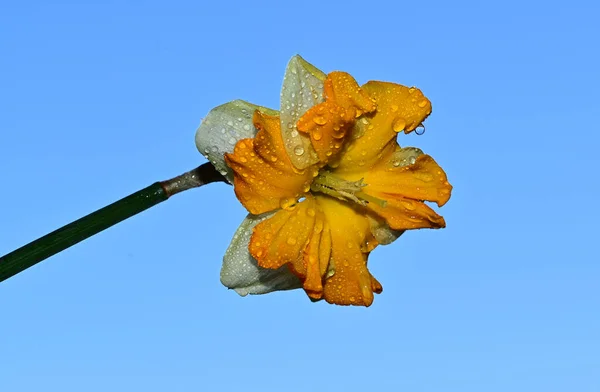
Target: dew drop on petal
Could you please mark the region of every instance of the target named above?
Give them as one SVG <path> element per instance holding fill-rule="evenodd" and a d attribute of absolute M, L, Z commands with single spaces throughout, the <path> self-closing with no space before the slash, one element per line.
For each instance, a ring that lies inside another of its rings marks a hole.
<path fill-rule="evenodd" d="M 294 154 L 298 156 L 300 156 L 304 154 L 304 148 L 301 146 L 296 146 L 294 149 Z"/>
<path fill-rule="evenodd" d="M 422 136 L 425 132 L 425 126 L 422 124 L 421 124 L 415 129 L 415 133 L 420 136 L 421 134 Z"/>
<path fill-rule="evenodd" d="M 392 112 L 396 112 L 398 110 L 398 106 L 396 105 L 391 105 L 391 110 Z"/>
<path fill-rule="evenodd" d="M 317 116 L 313 118 L 313 120 L 316 124 L 321 125 L 325 125 L 327 122 L 327 118 L 326 118 L 323 116 Z"/>
<path fill-rule="evenodd" d="M 296 240 L 297 241 L 295 237 L 289 237 L 287 240 L 287 244 L 292 245 L 296 244 Z"/>
<path fill-rule="evenodd" d="M 428 101 L 427 99 L 422 99 L 422 100 L 418 102 L 418 106 L 422 108 L 423 108 L 427 105 Z"/>
<path fill-rule="evenodd" d="M 396 119 L 395 119 L 392 125 L 393 131 L 396 132 L 401 132 L 406 126 L 406 122 L 404 118 L 400 117 Z"/>
<path fill-rule="evenodd" d="M 323 135 L 321 130 L 319 129 L 317 129 L 313 131 L 312 136 L 314 139 L 315 140 L 321 140 Z"/>

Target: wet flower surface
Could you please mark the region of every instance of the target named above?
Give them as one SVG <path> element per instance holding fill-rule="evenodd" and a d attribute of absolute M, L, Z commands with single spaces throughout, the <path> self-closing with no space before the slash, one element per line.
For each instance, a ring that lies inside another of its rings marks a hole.
<path fill-rule="evenodd" d="M 382 286 L 367 269 L 367 257 L 376 246 L 392 243 L 404 230 L 445 227 L 445 220 L 424 202 L 429 201 L 441 206 L 449 200 L 452 188 L 440 166 L 428 155 L 413 147 L 401 148 L 396 139 L 400 132 L 407 134 L 417 129 L 431 112 L 431 103 L 419 89 L 392 83 L 372 81 L 361 86 L 346 72 L 332 72 L 327 75 L 296 55 L 288 64 L 282 90 L 280 112 L 239 101 L 234 101 L 213 109 L 199 127 L 196 136 L 197 148 L 233 183 L 236 196 L 250 213 L 236 233 L 225 256 L 221 277 L 222 282 L 242 295 L 263 293 L 302 287 L 311 299 L 342 305 L 370 305 Z"/>

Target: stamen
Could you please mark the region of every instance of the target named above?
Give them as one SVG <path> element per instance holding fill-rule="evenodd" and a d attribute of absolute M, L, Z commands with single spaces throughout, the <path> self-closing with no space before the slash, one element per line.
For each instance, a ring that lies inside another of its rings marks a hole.
<path fill-rule="evenodd" d="M 362 178 L 357 181 L 348 181 L 335 176 L 330 172 L 325 170 L 320 172 L 311 185 L 311 191 L 325 194 L 343 201 L 352 201 L 365 207 L 369 203 L 374 203 L 382 207 L 385 207 L 386 201 L 374 197 L 363 192 L 362 189 L 367 185 Z"/>

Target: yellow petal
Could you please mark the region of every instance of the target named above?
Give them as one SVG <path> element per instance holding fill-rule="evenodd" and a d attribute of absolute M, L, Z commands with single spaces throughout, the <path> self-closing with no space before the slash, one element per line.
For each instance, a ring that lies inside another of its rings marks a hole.
<path fill-rule="evenodd" d="M 431 112 L 431 103 L 422 93 L 419 89 L 392 83 L 371 81 L 360 88 L 376 101 L 377 109 L 374 114 L 364 116 L 355 123 L 351 138 L 340 155 L 339 164 L 336 170 L 341 173 L 367 170 L 378 161 L 395 150 L 397 134 L 402 131 L 409 133 L 422 123 Z"/>
<path fill-rule="evenodd" d="M 356 118 L 362 114 L 374 111 L 376 107 L 373 101 L 358 85 L 352 76 L 343 72 L 333 72 L 327 75 L 324 85 L 325 102 L 312 106 L 298 121 L 297 128 L 300 132 L 310 134 L 311 142 L 321 162 L 325 163 L 335 158 L 343 145 L 346 135 L 353 125 Z"/>
<path fill-rule="evenodd" d="M 234 172 L 234 189 L 237 197 L 247 210 L 253 214 L 261 214 L 291 204 L 305 192 L 309 189 L 315 169 L 297 170 L 292 164 L 285 150 L 280 130 L 279 116 L 272 116 L 256 111 L 253 119 L 255 127 L 259 130 L 254 139 L 241 139 L 236 145 L 232 154 L 225 154 L 225 160 L 227 164 Z"/>
<path fill-rule="evenodd" d="M 444 205 L 450 197 L 452 188 L 443 169 L 428 155 L 420 155 L 414 159 L 414 163 L 402 166 L 396 154 L 391 154 L 386 160 L 382 160 L 369 171 L 364 173 L 364 182 L 368 185 L 362 190 L 366 193 L 385 200 L 399 197 L 417 200 L 424 200 L 434 202 L 439 206 Z M 403 151 L 398 147 L 397 152 Z"/>
<path fill-rule="evenodd" d="M 329 227 L 322 212 L 312 196 L 308 195 L 305 200 L 287 209 L 280 210 L 272 217 L 262 222 L 255 227 L 249 246 L 250 253 L 258 261 L 258 265 L 264 268 L 275 269 L 287 264 L 291 271 L 301 279 L 304 289 L 311 298 L 320 299 L 323 294 L 322 280 L 326 273 L 330 261 L 331 241 Z"/>
<path fill-rule="evenodd" d="M 444 219 L 424 203 L 398 196 L 392 198 L 387 198 L 385 208 L 374 203 L 370 203 L 368 207 L 378 215 L 384 218 L 392 230 L 402 230 L 428 228 L 442 228 L 446 226 Z"/>
<path fill-rule="evenodd" d="M 373 301 L 373 293 L 380 293 L 382 288 L 378 281 L 371 275 L 367 268 L 367 260 L 369 251 L 375 247 L 376 243 L 369 230 L 369 222 L 367 218 L 345 203 L 326 197 L 317 197 L 319 203 L 331 228 L 331 259 L 329 268 L 334 273 L 324 281 L 324 298 L 327 302 L 342 305 L 356 305 L 369 306 Z"/>

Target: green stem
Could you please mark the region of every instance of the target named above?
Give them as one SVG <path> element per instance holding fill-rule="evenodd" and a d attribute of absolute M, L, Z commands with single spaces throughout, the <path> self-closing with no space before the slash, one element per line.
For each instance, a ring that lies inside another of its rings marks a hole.
<path fill-rule="evenodd" d="M 126 197 L 62 227 L 0 258 L 0 282 L 1 282 L 46 259 L 116 224 L 166 200 L 171 196 L 182 191 L 217 181 L 225 181 L 224 177 L 219 174 L 209 162 L 191 171 L 169 180 L 155 183 Z"/>

